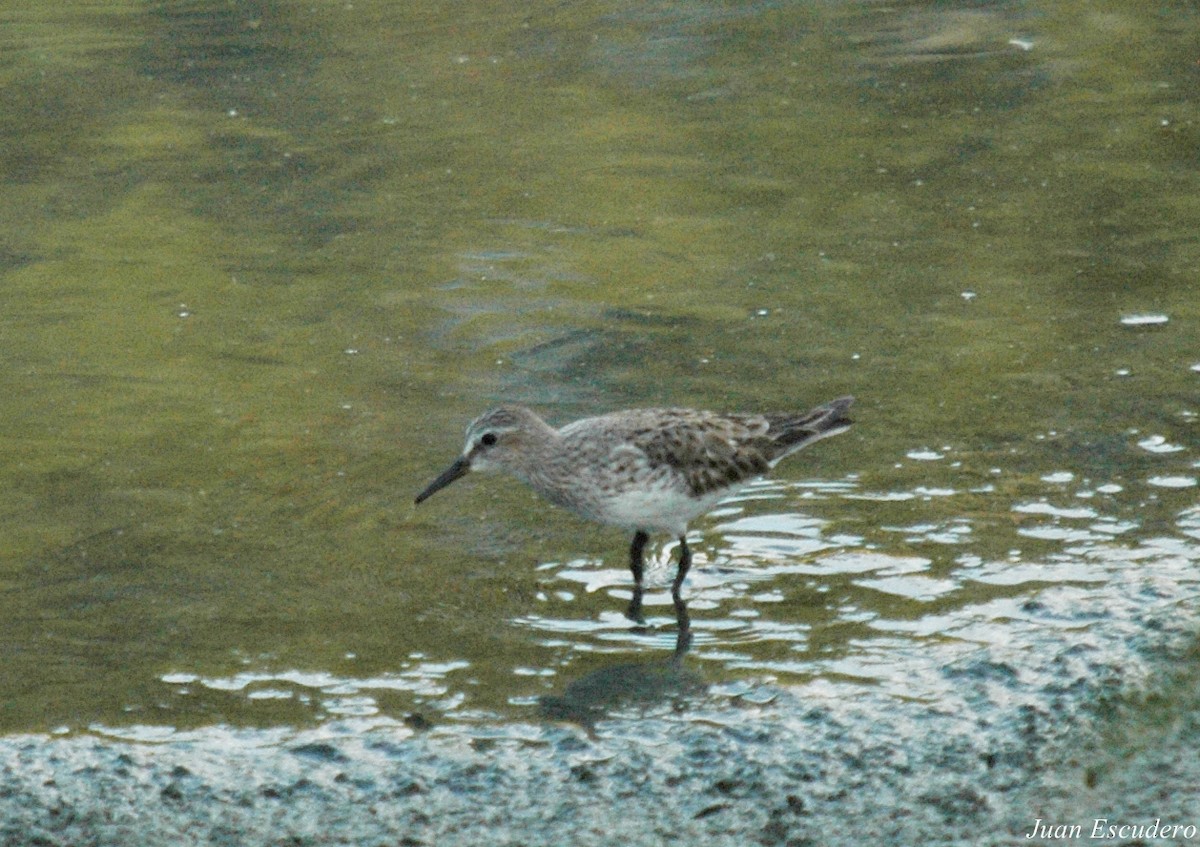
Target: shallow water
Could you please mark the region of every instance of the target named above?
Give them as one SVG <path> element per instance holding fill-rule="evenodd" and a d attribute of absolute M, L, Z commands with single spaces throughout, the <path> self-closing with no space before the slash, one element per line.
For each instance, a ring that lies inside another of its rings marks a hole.
<path fill-rule="evenodd" d="M 538 719 L 545 700 L 619 666 L 670 661 L 677 627 L 667 593 L 675 544 L 656 538 L 646 632 L 625 621 L 627 537 L 556 511 L 499 478 L 467 479 L 416 509 L 411 497 L 459 451 L 464 424 L 498 399 L 531 403 L 556 422 L 616 407 L 667 404 L 749 410 L 806 407 L 845 392 L 858 395 L 855 428 L 796 457 L 692 526 L 696 563 L 686 589 L 693 643 L 672 685 L 702 714 L 792 685 L 813 695 L 867 687 L 943 705 L 954 703 L 953 664 L 984 644 L 1017 652 L 1068 639 L 1095 645 L 1132 618 L 1072 617 L 1071 597 L 1175 614 L 1195 606 L 1198 517 L 1196 156 L 1200 133 L 1192 118 L 1194 10 L 1182 3 L 1144 11 L 1119 2 L 952 9 L 943 4 L 697 5 L 547 4 L 501 14 L 494 7 L 276 3 L 66 7 L 0 3 L 7 63 L 0 152 L 3 200 L 0 407 L 0 728 L 140 734 L 222 724 L 270 727 L 351 718 L 481 732 L 499 722 Z"/>

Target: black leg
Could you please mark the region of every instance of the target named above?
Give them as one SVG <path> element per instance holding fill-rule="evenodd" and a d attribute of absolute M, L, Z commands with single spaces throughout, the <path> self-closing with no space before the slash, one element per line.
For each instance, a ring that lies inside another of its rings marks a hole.
<path fill-rule="evenodd" d="M 673 660 L 677 663 L 681 661 L 691 646 L 692 640 L 690 629 L 690 617 L 685 603 L 678 593 L 674 593 L 673 598 L 676 615 L 677 628 L 677 637 Z"/>
<path fill-rule="evenodd" d="M 641 585 L 643 581 L 644 563 L 644 549 L 649 539 L 648 533 L 640 530 L 635 533 L 630 550 L 630 568 L 636 585 Z"/>
<path fill-rule="evenodd" d="M 685 539 L 687 538 L 680 536 L 680 558 L 676 575 L 672 587 L 672 598 L 678 602 L 680 598 L 680 591 L 685 578 L 690 568 L 691 560 L 690 550 Z"/>
<path fill-rule="evenodd" d="M 638 623 L 645 623 L 642 614 L 644 559 L 644 549 L 649 539 L 648 533 L 639 530 L 635 533 L 630 550 L 630 567 L 634 580 L 634 592 L 626 613 L 628 618 Z"/>
<path fill-rule="evenodd" d="M 678 628 L 677 639 L 674 657 L 675 661 L 680 661 L 691 645 L 690 619 L 686 605 L 681 595 L 682 584 L 690 568 L 691 560 L 691 554 L 685 538 L 680 537 L 680 558 L 677 573 L 672 586 L 672 597 L 675 609 Z"/>

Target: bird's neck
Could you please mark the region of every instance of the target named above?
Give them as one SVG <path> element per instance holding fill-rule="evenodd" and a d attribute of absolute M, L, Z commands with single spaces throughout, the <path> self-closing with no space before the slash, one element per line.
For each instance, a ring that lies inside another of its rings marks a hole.
<path fill-rule="evenodd" d="M 536 449 L 527 452 L 521 467 L 512 469 L 516 476 L 536 490 L 544 498 L 562 506 L 575 507 L 575 493 L 579 490 L 573 469 L 574 463 L 562 460 L 563 442 L 558 432 L 547 427 L 544 439 L 540 439 Z"/>

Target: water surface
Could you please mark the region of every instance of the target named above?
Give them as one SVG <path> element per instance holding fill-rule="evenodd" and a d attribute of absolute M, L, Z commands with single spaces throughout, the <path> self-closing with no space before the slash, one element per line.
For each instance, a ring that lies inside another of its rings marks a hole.
<path fill-rule="evenodd" d="M 697 562 L 687 587 L 694 646 L 684 660 L 693 704 L 739 702 L 780 684 L 840 695 L 865 687 L 945 705 L 955 696 L 946 667 L 984 645 L 1030 650 L 1066 639 L 1100 644 L 1118 622 L 1069 614 L 1071 596 L 1172 616 L 1195 606 L 1197 551 L 1197 322 L 1195 12 L 1188 4 L 1062 3 L 994 4 L 536 4 L 507 12 L 491 4 L 183 3 L 43 6 L 3 1 L 2 182 L 0 369 L 0 727 L 10 731 L 301 725 L 346 717 L 466 728 L 538 718 L 541 699 L 613 666 L 669 659 L 677 625 L 666 594 L 674 543 L 656 538 L 646 632 L 621 617 L 629 590 L 622 533 L 582 523 L 501 479 L 467 479 L 415 510 L 411 497 L 459 451 L 464 424 L 495 401 L 528 402 L 556 422 L 624 406 L 669 404 L 744 410 L 803 408 L 847 392 L 859 396 L 854 430 L 796 457 L 692 527 Z"/>

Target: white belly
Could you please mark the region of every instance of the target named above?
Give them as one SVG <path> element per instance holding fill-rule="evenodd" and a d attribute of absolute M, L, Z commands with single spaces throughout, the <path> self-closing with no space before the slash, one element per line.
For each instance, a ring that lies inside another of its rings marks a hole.
<path fill-rule="evenodd" d="M 605 498 L 594 506 L 594 511 L 587 516 L 605 523 L 633 530 L 661 531 L 680 536 L 684 534 L 688 522 L 709 510 L 720 501 L 722 494 L 709 495 L 703 498 L 693 498 L 675 488 L 657 490 L 639 490 L 627 491 L 615 496 Z"/>

